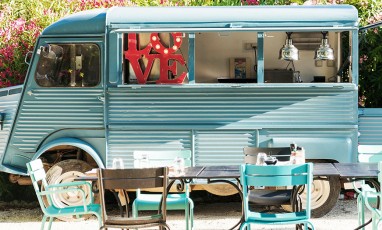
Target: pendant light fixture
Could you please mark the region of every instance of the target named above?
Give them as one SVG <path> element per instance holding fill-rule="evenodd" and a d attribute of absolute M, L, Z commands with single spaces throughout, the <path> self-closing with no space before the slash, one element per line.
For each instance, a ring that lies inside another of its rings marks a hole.
<path fill-rule="evenodd" d="M 292 40 L 291 38 L 292 32 L 287 32 L 287 37 L 285 45 L 280 49 L 279 55 L 279 59 L 281 60 L 285 60 L 289 61 L 298 60 L 299 58 L 299 53 L 297 48 L 292 44 Z"/>
<path fill-rule="evenodd" d="M 321 44 L 317 50 L 316 48 L 314 60 L 334 60 L 334 52 L 332 48 L 330 46 L 327 38 L 328 32 L 326 31 L 327 32 L 322 32 L 323 37 L 321 43 Z"/>

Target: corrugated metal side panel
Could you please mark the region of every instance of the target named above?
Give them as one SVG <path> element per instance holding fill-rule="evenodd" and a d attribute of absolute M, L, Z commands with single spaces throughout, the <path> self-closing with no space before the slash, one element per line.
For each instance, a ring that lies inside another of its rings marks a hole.
<path fill-rule="evenodd" d="M 1 159 L 5 151 L 6 145 L 9 138 L 10 131 L 13 123 L 14 121 L 14 117 L 18 106 L 18 102 L 21 94 L 17 94 L 4 96 L 0 97 L 0 112 L 4 114 L 3 128 L 0 132 L 0 159 Z"/>
<path fill-rule="evenodd" d="M 23 99 L 16 125 L 12 136 L 11 143 L 20 150 L 26 152 L 35 150 L 43 139 L 48 135 L 58 130 L 64 129 L 99 128 L 103 128 L 103 103 L 97 98 L 104 93 L 102 89 L 79 88 L 57 89 L 59 88 L 34 89 L 31 95 L 26 94 Z"/>
<path fill-rule="evenodd" d="M 242 150 L 243 146 L 257 146 L 256 133 L 260 129 L 261 146 L 277 144 L 272 142 L 272 136 L 267 137 L 263 130 L 287 130 L 288 136 L 293 138 L 294 130 L 304 130 L 309 136 L 311 130 L 323 130 L 327 133 L 337 130 L 347 130 L 344 137 L 336 138 L 341 143 L 353 138 L 352 134 L 357 125 L 357 110 L 355 101 L 358 93 L 353 88 L 345 89 L 332 88 L 284 87 L 273 88 L 269 87 L 238 88 L 226 87 L 212 87 L 206 88 L 198 87 L 138 87 L 114 88 L 109 89 L 107 106 L 108 120 L 110 131 L 108 143 L 109 147 L 108 166 L 112 166 L 112 158 L 117 157 L 123 158 L 127 166 L 132 166 L 132 151 L 149 148 L 160 149 L 185 149 L 190 148 L 193 152 L 195 165 L 232 164 L 240 164 L 243 159 Z M 345 150 L 348 154 L 352 146 Z M 188 136 L 187 145 L 183 144 Z M 181 136 L 178 132 L 187 136 Z"/>
<path fill-rule="evenodd" d="M 242 129 L 265 128 L 319 128 L 354 127 L 357 123 L 357 111 L 356 104 L 357 92 L 353 90 L 341 90 L 334 88 L 315 88 L 311 87 L 289 88 L 234 88 L 230 87 L 224 88 L 180 88 L 141 88 L 131 88 L 109 89 L 108 121 L 110 125 L 123 126 L 142 129 L 167 129 L 171 128 L 176 129 L 190 128 L 195 129 Z"/>
<path fill-rule="evenodd" d="M 382 109 L 378 108 L 366 108 L 360 110 L 359 123 L 359 145 L 382 145 Z"/>
<path fill-rule="evenodd" d="M 331 159 L 340 162 L 355 162 L 357 157 L 357 128 L 349 129 L 336 129 L 289 129 L 261 130 L 260 135 L 262 138 L 263 145 L 265 141 L 265 146 L 289 146 L 292 142 L 305 149 L 306 158 L 311 159 Z"/>
<path fill-rule="evenodd" d="M 241 164 L 244 160 L 243 149 L 244 146 L 256 146 L 255 141 L 255 134 L 250 131 L 246 132 L 240 131 L 198 131 L 195 135 L 195 152 L 198 154 L 195 154 L 195 165 L 216 165 L 220 164 L 225 165 L 237 165 Z"/>
<path fill-rule="evenodd" d="M 108 137 L 108 153 L 107 158 L 106 167 L 112 167 L 112 163 L 114 158 L 122 158 L 125 167 L 133 167 L 133 152 L 137 150 L 156 150 L 160 151 L 173 150 L 192 149 L 192 135 L 190 131 L 139 131 L 115 130 L 111 129 L 113 130 L 109 130 Z"/>

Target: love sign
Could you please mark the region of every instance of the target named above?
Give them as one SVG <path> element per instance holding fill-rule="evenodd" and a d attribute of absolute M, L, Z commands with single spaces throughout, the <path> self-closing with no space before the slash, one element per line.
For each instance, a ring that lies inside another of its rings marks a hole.
<path fill-rule="evenodd" d="M 177 72 L 177 62 L 181 65 L 185 66 L 186 62 L 181 54 L 176 54 L 176 52 L 180 47 L 182 43 L 182 33 L 175 33 L 171 33 L 174 43 L 171 47 L 165 46 L 160 40 L 159 33 L 151 33 L 150 37 L 150 41 L 147 46 L 142 49 L 139 49 L 139 42 L 136 34 L 132 33 L 128 34 L 128 50 L 124 52 L 125 59 L 129 61 L 138 81 L 138 84 L 146 84 L 148 78 L 152 69 L 155 59 L 158 59 L 160 63 L 160 74 L 159 79 L 155 82 L 158 84 L 179 84 L 183 82 L 187 74 L 186 72 L 181 73 L 178 77 Z M 141 65 L 143 58 L 147 58 L 147 66 L 141 66 Z"/>

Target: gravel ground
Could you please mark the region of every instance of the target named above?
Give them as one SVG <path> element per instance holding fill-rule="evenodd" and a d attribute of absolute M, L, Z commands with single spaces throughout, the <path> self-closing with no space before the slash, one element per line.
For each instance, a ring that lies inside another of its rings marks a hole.
<path fill-rule="evenodd" d="M 194 214 L 194 230 L 219 230 L 228 229 L 236 223 L 240 218 L 241 206 L 240 202 L 228 202 L 224 203 L 199 203 L 195 205 Z M 36 203 L 29 204 L 11 203 L 0 203 L 0 230 L 29 230 L 40 229 L 40 223 L 42 216 L 42 212 Z M 357 216 L 356 199 L 351 200 L 339 200 L 335 208 L 328 214 L 321 218 L 312 219 L 312 222 L 317 230 L 347 230 L 357 228 Z M 66 222 L 55 221 L 52 226 L 52 230 L 77 230 L 98 229 L 96 218 L 92 217 L 86 221 Z M 178 230 L 185 229 L 184 214 L 180 211 L 168 211 L 168 223 L 172 230 Z M 294 226 L 268 226 L 258 225 L 251 228 L 254 229 L 295 229 Z M 371 226 L 368 226 L 364 229 L 371 229 Z"/>

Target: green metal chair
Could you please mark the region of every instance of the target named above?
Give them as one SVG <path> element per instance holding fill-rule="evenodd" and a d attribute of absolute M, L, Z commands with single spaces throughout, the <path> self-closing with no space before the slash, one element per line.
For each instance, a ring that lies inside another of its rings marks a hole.
<path fill-rule="evenodd" d="M 54 218 L 65 216 L 75 216 L 80 217 L 87 214 L 93 214 L 97 217 L 100 227 L 101 225 L 101 210 L 100 205 L 94 203 L 94 199 L 91 192 L 88 197 L 84 190 L 82 186 L 88 186 L 89 190 L 87 191 L 91 191 L 91 184 L 84 181 L 72 182 L 49 185 L 46 180 L 46 175 L 41 159 L 37 159 L 28 163 L 27 164 L 27 168 L 33 184 L 39 203 L 44 214 L 42 221 L 41 230 L 45 229 L 45 223 L 49 217 L 49 222 L 48 229 L 50 229 Z M 83 204 L 79 206 L 73 206 L 59 207 L 55 206 L 52 200 L 51 195 L 64 194 L 65 193 L 75 193 L 79 196 L 82 196 Z M 42 190 L 38 183 L 41 183 L 44 189 Z M 46 202 L 43 202 L 45 198 Z"/>
<path fill-rule="evenodd" d="M 310 221 L 311 212 L 310 197 L 310 193 L 307 193 L 307 201 L 303 207 L 300 205 L 294 212 L 287 212 L 267 213 L 255 211 L 250 208 L 249 190 L 257 186 L 305 186 L 307 191 L 311 191 L 312 177 L 313 177 L 312 170 L 313 165 L 309 163 L 304 164 L 290 165 L 275 165 L 259 166 L 251 164 L 245 164 L 241 165 L 241 177 L 240 179 L 243 191 L 243 200 L 244 220 L 239 229 L 250 229 L 250 224 L 261 224 L 274 225 L 295 224 L 300 228 L 303 223 L 305 230 L 309 228 L 314 229 L 313 225 Z M 298 193 L 293 195 L 293 199 L 298 199 Z"/>
<path fill-rule="evenodd" d="M 359 226 L 364 226 L 368 223 L 365 223 L 365 207 L 366 197 L 368 203 L 373 205 L 373 206 L 377 205 L 377 196 L 373 196 L 374 193 L 369 192 L 377 192 L 372 184 L 368 183 L 364 180 L 353 181 L 353 188 L 357 194 L 358 222 Z M 360 155 L 360 161 L 369 163 L 374 162 L 378 162 L 382 161 L 382 146 L 378 145 L 361 145 L 357 148 Z M 360 228 L 364 230 L 364 227 Z M 368 193 L 367 195 L 364 193 Z"/>
<path fill-rule="evenodd" d="M 382 193 L 381 191 L 366 190 L 361 193 L 364 197 L 364 201 L 367 208 L 371 211 L 372 215 L 372 230 L 378 230 L 382 229 L 382 207 L 381 203 Z M 378 174 L 378 181 L 380 185 L 382 182 L 382 162 L 381 160 L 378 164 L 379 173 Z M 377 205 L 371 204 L 370 205 L 370 201 L 369 197 L 374 199 L 375 197 L 378 200 Z"/>
<path fill-rule="evenodd" d="M 273 207 L 278 207 L 278 208 L 286 206 L 293 206 L 298 204 L 291 203 L 291 196 L 295 191 L 296 187 L 292 188 L 262 189 L 254 189 L 250 190 L 248 195 L 250 204 L 252 205 L 265 207 L 265 209 L 269 210 Z M 243 148 L 244 158 L 244 163 L 249 164 L 257 164 L 257 159 L 258 153 L 262 152 L 275 157 L 279 162 L 284 161 L 290 161 L 290 157 L 291 153 L 290 147 L 276 147 L 268 148 L 248 147 L 248 146 Z"/>
<path fill-rule="evenodd" d="M 134 151 L 134 166 L 138 167 L 142 166 L 142 158 L 149 162 L 145 162 L 145 166 L 156 167 L 170 166 L 174 164 L 174 158 L 182 158 L 184 161 L 184 166 L 186 167 L 191 166 L 191 150 L 181 150 L 179 151 Z M 190 189 L 188 184 L 185 185 L 184 192 L 172 192 L 168 194 L 166 206 L 167 210 L 185 210 L 186 230 L 193 229 L 193 212 L 194 204 L 192 200 L 189 196 Z M 134 201 L 132 206 L 133 216 L 136 217 L 138 216 L 138 211 L 151 210 L 157 210 L 161 198 L 160 194 L 156 194 L 151 192 L 147 192 L 143 193 L 139 188 L 136 192 L 136 198 Z"/>

